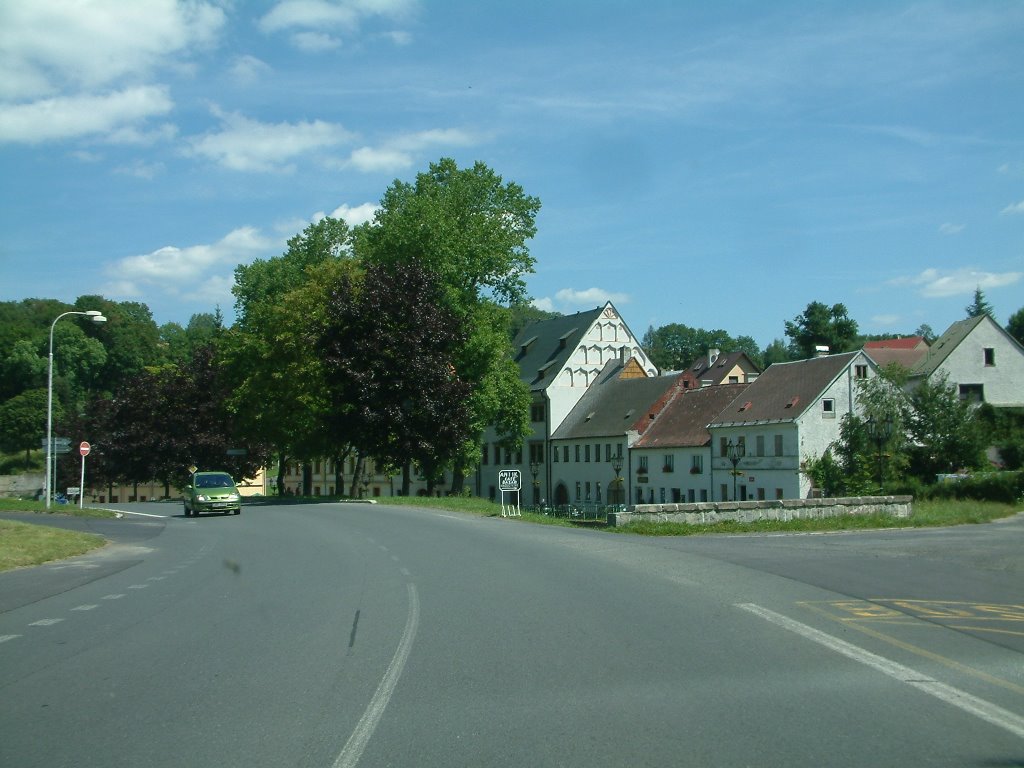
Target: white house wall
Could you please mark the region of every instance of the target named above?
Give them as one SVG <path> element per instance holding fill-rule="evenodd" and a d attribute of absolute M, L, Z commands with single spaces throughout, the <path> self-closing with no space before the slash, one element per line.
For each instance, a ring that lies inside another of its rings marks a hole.
<path fill-rule="evenodd" d="M 933 376 L 942 371 L 947 373 L 949 382 L 959 385 L 982 384 L 985 402 L 998 406 L 1024 406 L 1024 352 L 1016 345 L 991 321 L 982 322 L 963 339 L 949 355 Z M 985 365 L 985 349 L 991 349 L 994 353 L 994 365 Z"/>

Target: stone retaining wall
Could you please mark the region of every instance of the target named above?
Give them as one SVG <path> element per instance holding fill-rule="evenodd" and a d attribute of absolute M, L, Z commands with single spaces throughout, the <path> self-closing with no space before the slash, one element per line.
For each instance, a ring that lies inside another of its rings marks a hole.
<path fill-rule="evenodd" d="M 38 494 L 41 499 L 44 494 L 43 490 L 45 482 L 45 475 L 41 472 L 37 474 L 30 473 L 0 476 L 0 497 L 33 498 Z"/>
<path fill-rule="evenodd" d="M 754 522 L 764 520 L 818 519 L 828 517 L 881 513 L 903 518 L 910 517 L 912 510 L 912 496 L 878 496 L 865 497 L 802 499 L 789 499 L 764 501 L 717 502 L 637 505 L 624 512 L 613 512 L 608 515 L 608 526 L 620 526 L 639 521 L 702 524 L 725 521 Z"/>

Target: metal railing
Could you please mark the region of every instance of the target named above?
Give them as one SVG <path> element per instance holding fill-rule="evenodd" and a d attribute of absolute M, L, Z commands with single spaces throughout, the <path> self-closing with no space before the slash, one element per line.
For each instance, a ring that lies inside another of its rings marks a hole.
<path fill-rule="evenodd" d="M 532 513 L 584 523 L 606 523 L 609 512 L 625 511 L 627 505 L 613 505 L 581 502 L 564 505 L 538 505 L 524 506 L 523 510 Z"/>

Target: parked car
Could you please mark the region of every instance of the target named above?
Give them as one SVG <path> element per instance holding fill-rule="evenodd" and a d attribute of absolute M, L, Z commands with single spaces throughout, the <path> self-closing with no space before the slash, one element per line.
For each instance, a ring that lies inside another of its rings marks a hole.
<path fill-rule="evenodd" d="M 210 471 L 212 472 L 196 472 L 192 474 L 189 484 L 185 489 L 183 499 L 185 516 L 197 516 L 203 512 L 220 512 L 224 514 L 241 514 L 241 496 L 231 476 L 224 472 Z"/>

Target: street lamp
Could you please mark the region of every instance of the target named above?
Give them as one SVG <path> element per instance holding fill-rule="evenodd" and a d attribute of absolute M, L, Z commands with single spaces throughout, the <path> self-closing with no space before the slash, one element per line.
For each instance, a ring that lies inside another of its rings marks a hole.
<path fill-rule="evenodd" d="M 621 472 L 623 465 L 623 459 L 620 453 L 617 452 L 610 460 L 615 476 L 613 480 L 613 484 L 615 488 L 615 492 L 613 504 L 623 504 L 621 497 L 623 480 L 621 476 Z"/>
<path fill-rule="evenodd" d="M 866 420 L 865 424 L 868 436 L 877 446 L 878 476 L 879 491 L 883 490 L 883 453 L 882 451 L 884 444 L 888 442 L 892 436 L 894 428 L 894 423 L 891 416 L 887 416 L 881 420 L 877 420 L 873 415 Z"/>
<path fill-rule="evenodd" d="M 745 455 L 745 442 L 739 440 L 735 443 L 730 439 L 727 445 L 727 458 L 732 464 L 733 468 L 732 473 L 734 481 L 734 490 L 733 499 L 735 502 L 737 495 L 737 483 L 738 471 L 737 467 L 739 462 Z"/>
<path fill-rule="evenodd" d="M 540 471 L 540 467 L 539 463 L 535 461 L 531 461 L 529 465 L 529 469 L 532 475 L 533 495 L 533 502 L 534 506 L 538 506 L 540 501 L 540 481 L 538 477 Z"/>
<path fill-rule="evenodd" d="M 71 311 L 63 313 L 56 318 L 51 325 L 49 336 L 48 378 L 47 423 L 46 448 L 46 473 L 44 485 L 45 491 L 45 506 L 48 511 L 51 505 L 51 498 L 53 494 L 52 467 L 52 404 L 53 372 L 53 340 L 55 324 L 62 318 L 71 315 L 87 316 L 95 323 L 104 323 L 107 319 L 100 311 L 91 310 L 89 311 Z"/>

